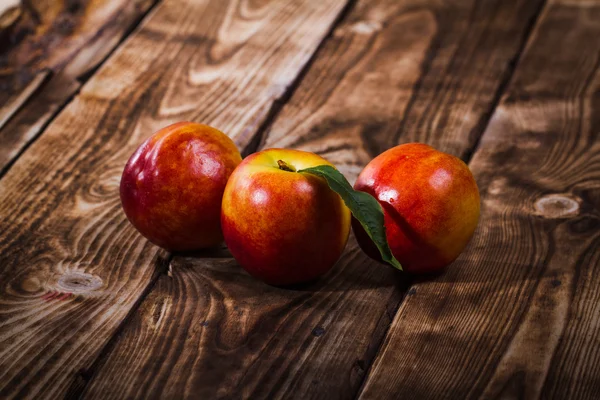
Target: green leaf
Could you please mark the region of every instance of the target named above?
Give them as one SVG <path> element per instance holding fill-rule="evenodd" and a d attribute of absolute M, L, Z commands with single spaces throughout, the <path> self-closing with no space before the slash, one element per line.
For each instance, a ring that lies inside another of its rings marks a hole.
<path fill-rule="evenodd" d="M 384 223 L 384 213 L 382 207 L 374 197 L 367 193 L 354 190 L 345 177 L 336 169 L 329 165 L 321 165 L 319 166 L 303 169 L 298 171 L 300 173 L 309 173 L 324 178 L 332 190 L 339 194 L 356 219 L 360 222 L 366 232 L 375 244 L 379 250 L 383 260 L 398 269 L 402 271 L 402 267 L 399 262 L 393 255 L 387 241 Z"/>

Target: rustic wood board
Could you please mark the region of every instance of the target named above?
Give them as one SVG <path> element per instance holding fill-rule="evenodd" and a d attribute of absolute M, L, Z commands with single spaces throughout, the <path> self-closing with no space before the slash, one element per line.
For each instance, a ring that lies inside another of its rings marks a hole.
<path fill-rule="evenodd" d="M 292 147 L 312 150 L 336 161 L 351 181 L 372 158 L 383 151 L 400 143 L 423 142 L 464 159 L 469 158 L 497 102 L 499 94 L 509 78 L 533 22 L 544 1 L 467 1 L 435 2 L 427 0 L 381 2 L 354 14 L 345 28 L 338 30 L 331 46 L 333 54 L 315 65 L 316 70 L 301 87 L 294 103 L 287 106 L 287 115 L 266 137 L 265 147 Z"/>
<path fill-rule="evenodd" d="M 199 120 L 226 130 L 240 145 L 250 141 L 275 101 L 284 94 L 327 33 L 345 5 L 341 0 L 252 2 L 171 0 L 160 3 L 138 31 L 109 59 L 33 145 L 17 160 L 0 181 L 0 374 L 0 397 L 36 398 L 41 396 L 54 398 L 77 392 L 94 360 L 164 265 L 166 254 L 150 244 L 131 227 L 121 210 L 118 194 L 119 177 L 127 159 L 136 147 L 155 130 L 177 120 Z"/>
<path fill-rule="evenodd" d="M 85 398 L 125 397 L 263 398 L 301 396 L 315 397 L 315 390 L 349 396 L 352 383 L 360 381 L 368 354 L 361 354 L 356 358 L 356 353 L 366 353 L 370 338 L 361 331 L 373 332 L 379 324 L 387 325 L 391 320 L 388 315 L 378 315 L 359 326 L 351 325 L 352 315 L 367 315 L 375 302 L 390 302 L 396 278 L 389 270 L 387 283 L 380 277 L 378 264 L 371 262 L 363 271 L 352 271 L 340 266 L 328 279 L 314 285 L 284 290 L 259 283 L 244 272 L 232 258 L 206 259 L 178 257 L 171 266 L 171 277 L 163 275 L 117 340 L 116 348 L 101 363 L 99 373 L 93 379 Z M 341 263 L 365 263 L 362 253 L 353 243 L 352 250 Z M 333 360 L 341 357 L 351 364 L 344 371 L 332 369 L 325 360 Z M 346 293 L 354 293 L 351 304 L 345 304 Z M 331 341 L 340 341 L 337 346 L 330 347 Z M 339 388 L 340 381 L 348 384 Z"/>
<path fill-rule="evenodd" d="M 67 1 L 41 0 L 21 2 L 18 8 L 20 18 L 2 34 L 0 41 L 0 146 L 0 176 L 64 105 L 79 89 L 86 76 L 106 58 L 157 0 L 118 0 L 106 1 L 76 0 Z"/>
<path fill-rule="evenodd" d="M 102 359 L 84 397 L 93 398 L 119 397 L 282 398 L 354 398 L 400 301 L 406 280 L 392 269 L 369 261 L 352 238 L 344 255 L 332 272 L 314 284 L 293 290 L 269 287 L 249 277 L 230 259 L 214 260 L 174 257 L 170 275 L 163 275 L 116 340 L 115 345 Z M 509 66 L 524 43 L 529 23 L 541 4 L 528 1 L 464 2 L 451 6 L 430 2 L 360 1 L 319 52 L 313 65 L 264 138 L 262 147 L 292 147 L 322 153 L 354 180 L 362 166 L 380 151 L 401 141 L 419 139 L 405 129 L 420 120 L 425 108 L 413 105 L 431 103 L 437 108 L 426 111 L 438 117 L 435 125 L 420 128 L 422 139 L 460 155 L 470 153 L 479 124 L 494 105 L 496 92 L 510 73 Z M 483 76 L 474 64 L 483 60 L 488 71 Z M 441 102 L 440 96 L 462 100 Z M 475 46 L 469 38 L 483 37 Z"/>
<path fill-rule="evenodd" d="M 600 69 L 600 2 L 554 2 L 549 3 L 541 16 L 508 90 L 495 112 L 470 165 L 476 176 L 482 195 L 482 215 L 478 231 L 467 250 L 444 275 L 415 284 L 400 308 L 366 382 L 361 398 L 501 398 L 546 399 L 597 398 L 600 391 L 600 173 L 599 109 Z"/>

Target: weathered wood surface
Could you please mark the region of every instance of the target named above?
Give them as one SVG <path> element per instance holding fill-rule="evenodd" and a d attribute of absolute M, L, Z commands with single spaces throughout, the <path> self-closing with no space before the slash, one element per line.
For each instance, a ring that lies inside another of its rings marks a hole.
<path fill-rule="evenodd" d="M 0 182 L 0 397 L 36 398 L 41 397 L 55 398 L 77 392 L 94 360 L 160 270 L 166 255 L 144 239 L 130 226 L 120 208 L 118 185 L 123 166 L 134 149 L 155 130 L 177 120 L 196 120 L 214 125 L 231 134 L 240 145 L 250 141 L 275 101 L 282 95 L 330 29 L 345 4 L 341 0 L 252 2 L 171 0 L 160 3 L 138 31 L 104 64 L 46 130 L 13 165 Z"/>
<path fill-rule="evenodd" d="M 507 92 L 495 112 L 470 165 L 477 179 L 482 195 L 482 216 L 478 231 L 468 249 L 446 273 L 432 280 L 423 280 L 412 287 L 413 294 L 402 303 L 360 398 L 445 398 L 596 399 L 600 393 L 600 143 L 600 22 L 600 1 L 568 2 L 552 1 L 542 14 Z"/>
<path fill-rule="evenodd" d="M 356 13 L 345 27 L 336 33 L 342 39 L 333 39 L 333 55 L 314 65 L 319 69 L 305 80 L 293 104 L 288 107 L 288 117 L 273 128 L 264 146 L 310 149 L 337 161 L 337 165 L 352 178 L 358 175 L 363 166 L 381 152 L 400 143 L 411 142 L 424 142 L 464 159 L 469 157 L 495 105 L 497 94 L 512 72 L 514 63 L 526 39 L 532 22 L 541 8 L 543 1 L 467 1 L 437 2 L 426 0 L 390 1 Z M 351 51 L 346 51 L 351 44 L 357 47 Z"/>
<path fill-rule="evenodd" d="M 390 303 L 390 314 L 394 313 L 393 289 L 397 280 L 392 271 L 387 271 L 385 282 L 376 263 L 366 259 L 353 242 L 351 251 L 345 255 L 342 264 L 366 265 L 365 269 L 338 267 L 327 279 L 313 285 L 292 289 L 281 289 L 262 284 L 245 273 L 232 258 L 212 259 L 186 258 L 178 257 L 172 264 L 171 277 L 161 276 L 156 286 L 142 304 L 117 340 L 116 348 L 102 362 L 98 374 L 92 378 L 91 386 L 83 398 L 116 398 L 120 397 L 151 398 L 263 398 L 314 397 L 318 393 L 348 397 L 364 373 L 364 368 L 374 349 L 369 349 L 369 334 L 388 325 L 391 317 L 381 311 Z M 359 325 L 349 323 L 357 316 L 369 315 L 377 302 L 381 302 L 376 313 Z M 336 370 L 326 360 L 341 360 L 348 362 L 347 368 Z"/>
<path fill-rule="evenodd" d="M 66 1 L 42 0 L 21 2 L 19 6 L 10 8 L 19 10 L 19 17 L 11 26 L 0 33 L 0 140 L 0 177 L 10 164 L 79 89 L 87 74 L 95 69 L 157 0 L 119 0 L 105 1 L 75 0 Z"/>
<path fill-rule="evenodd" d="M 271 398 L 354 398 L 399 303 L 406 280 L 392 269 L 369 261 L 352 238 L 344 255 L 333 271 L 313 285 L 292 290 L 269 287 L 249 277 L 230 259 L 212 260 L 174 257 L 171 276 L 163 275 L 97 368 L 84 398 L 128 397 Z M 525 40 L 529 23 L 542 4 L 529 1 L 463 2 L 452 5 L 421 1 L 359 1 L 358 5 L 327 41 L 289 103 L 282 110 L 263 141 L 263 147 L 290 147 L 319 152 L 341 167 L 349 179 L 354 180 L 362 166 L 379 152 L 401 141 L 420 139 L 460 155 L 470 153 L 481 123 L 494 105 L 495 93 L 510 72 L 510 65 Z M 422 113 L 436 119 L 427 126 Z M 433 103 L 432 110 L 419 105 Z M 474 44 L 471 37 L 483 38 Z"/>

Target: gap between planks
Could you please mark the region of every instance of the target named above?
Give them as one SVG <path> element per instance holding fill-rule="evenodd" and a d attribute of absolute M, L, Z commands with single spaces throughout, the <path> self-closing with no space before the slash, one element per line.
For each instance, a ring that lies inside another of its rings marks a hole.
<path fill-rule="evenodd" d="M 476 129 L 477 134 L 475 143 L 466 154 L 463 160 L 469 166 L 473 156 L 479 147 L 483 136 L 498 105 L 503 95 L 508 88 L 512 78 L 520 62 L 522 56 L 528 44 L 532 33 L 546 5 L 548 0 L 542 0 L 537 11 L 530 20 L 526 28 L 518 51 L 509 63 L 509 66 L 504 76 L 488 110 L 484 115 Z"/>
<path fill-rule="evenodd" d="M 332 36 L 337 27 L 344 22 L 356 5 L 359 0 L 347 0 L 346 4 L 331 26 L 330 29 L 318 46 L 298 75 L 286 89 L 282 96 L 275 101 L 271 107 L 264 121 L 258 129 L 255 135 L 241 152 L 243 158 L 255 152 L 263 145 L 266 138 L 266 134 L 280 113 L 283 107 L 290 99 L 296 91 L 306 75 L 311 68 L 321 51 L 324 45 Z"/>

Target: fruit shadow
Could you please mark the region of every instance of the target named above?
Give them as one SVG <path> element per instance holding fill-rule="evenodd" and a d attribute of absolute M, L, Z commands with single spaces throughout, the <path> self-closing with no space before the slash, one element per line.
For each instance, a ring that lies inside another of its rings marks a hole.
<path fill-rule="evenodd" d="M 384 203 L 384 207 L 387 217 L 392 219 L 394 224 L 399 228 L 407 239 L 412 242 L 415 247 L 422 249 L 421 251 L 425 257 L 430 257 L 439 251 L 427 243 L 411 226 L 404 217 L 399 214 L 390 204 Z M 401 271 L 394 270 L 399 276 L 398 278 L 399 286 L 403 288 L 407 288 L 416 281 L 421 282 L 433 281 L 444 275 L 444 271 L 439 271 L 427 273 L 414 274 L 405 270 Z M 354 232 L 360 239 L 366 253 L 372 256 L 377 261 L 381 268 L 387 267 L 393 269 L 388 263 L 384 262 L 379 255 L 379 251 L 374 242 L 370 240 L 365 231 L 360 229 Z"/>
<path fill-rule="evenodd" d="M 279 289 L 306 292 L 339 292 L 362 291 L 382 289 L 395 287 L 399 289 L 403 290 L 410 284 L 407 275 L 386 264 L 372 259 L 362 252 L 362 251 L 355 242 L 349 245 L 336 265 L 326 274 L 322 277 L 309 282 L 294 285 L 280 286 Z"/>
<path fill-rule="evenodd" d="M 200 250 L 192 251 L 182 251 L 173 253 L 173 257 L 192 258 L 201 259 L 208 258 L 206 259 L 217 258 L 233 258 L 232 254 L 227 247 L 224 242 L 214 247 Z"/>
<path fill-rule="evenodd" d="M 335 292 L 359 290 L 373 290 L 395 286 L 404 289 L 408 283 L 406 275 L 390 266 L 369 258 L 360 248 L 353 234 L 351 234 L 346 249 L 334 267 L 323 276 L 312 281 L 300 284 L 281 286 L 268 285 L 249 275 L 235 260 L 225 245 L 200 251 L 173 253 L 177 260 L 175 264 L 184 265 L 190 268 L 204 269 L 217 284 L 233 280 L 238 284 L 242 284 L 249 289 L 243 291 L 246 295 L 254 292 L 258 295 L 272 290 L 286 292 Z"/>

